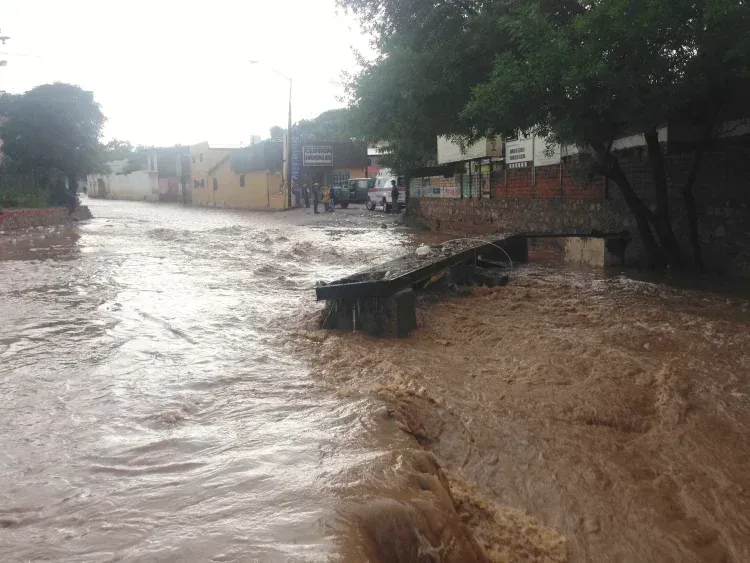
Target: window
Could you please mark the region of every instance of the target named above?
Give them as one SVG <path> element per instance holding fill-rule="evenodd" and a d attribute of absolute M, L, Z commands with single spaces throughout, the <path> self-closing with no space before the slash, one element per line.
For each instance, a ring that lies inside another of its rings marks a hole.
<path fill-rule="evenodd" d="M 246 185 L 245 175 L 240 175 L 240 179 L 239 177 L 240 183 L 240 187 L 245 187 Z"/>
<path fill-rule="evenodd" d="M 199 159 L 202 164 L 203 161 L 203 156 L 202 152 L 199 156 Z"/>
<path fill-rule="evenodd" d="M 198 180 L 194 180 L 194 189 L 198 189 L 199 188 L 199 184 Z"/>
<path fill-rule="evenodd" d="M 200 181 L 200 187 L 203 188 L 205 187 L 205 181 L 206 180 L 202 179 Z"/>
<path fill-rule="evenodd" d="M 218 181 L 215 177 L 213 180 L 213 188 L 214 190 L 218 190 Z"/>
<path fill-rule="evenodd" d="M 192 156 L 192 162 L 193 164 L 197 162 L 196 161 L 195 156 Z"/>

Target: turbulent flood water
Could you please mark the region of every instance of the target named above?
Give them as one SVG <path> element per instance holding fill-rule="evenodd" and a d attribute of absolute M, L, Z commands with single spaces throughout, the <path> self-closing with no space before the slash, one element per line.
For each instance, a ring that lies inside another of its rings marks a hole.
<path fill-rule="evenodd" d="M 92 201 L 94 221 L 0 238 L 0 561 L 296 562 L 333 561 L 387 563 L 556 562 L 750 562 L 750 304 L 745 293 L 725 295 L 634 280 L 633 276 L 530 264 L 515 271 L 508 287 L 474 288 L 470 295 L 422 295 L 418 307 L 419 329 L 409 339 L 384 339 L 318 330 L 320 308 L 311 289 L 318 279 L 331 279 L 396 255 L 417 241 L 351 211 L 301 226 L 305 215 L 243 213 L 124 202 Z"/>
<path fill-rule="evenodd" d="M 341 486 L 356 479 L 360 465 L 385 453 L 386 441 L 362 421 L 371 405 L 364 399 L 335 397 L 316 388 L 296 348 L 284 335 L 301 311 L 310 310 L 314 282 L 353 270 L 365 260 L 386 258 L 396 236 L 391 232 L 313 228 L 290 225 L 278 216 L 120 202 L 90 201 L 95 218 L 89 223 L 0 238 L 0 521 L 0 561 L 327 561 L 333 551 L 331 523 Z"/>

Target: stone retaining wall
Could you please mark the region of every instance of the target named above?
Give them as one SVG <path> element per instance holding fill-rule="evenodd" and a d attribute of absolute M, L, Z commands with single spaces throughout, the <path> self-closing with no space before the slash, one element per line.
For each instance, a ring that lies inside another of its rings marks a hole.
<path fill-rule="evenodd" d="M 0 210 L 0 231 L 7 231 L 27 229 L 33 227 L 57 225 L 72 220 L 81 220 L 91 218 L 91 214 L 87 206 L 81 206 L 71 215 L 66 207 L 62 207 L 35 209 L 14 209 Z"/>
<path fill-rule="evenodd" d="M 586 200 L 506 198 L 502 199 L 475 199 L 423 198 L 411 200 L 412 206 L 416 207 L 418 215 L 434 229 L 461 234 L 478 234 L 500 232 L 527 232 L 552 234 L 587 233 L 593 230 L 616 232 L 635 229 L 635 225 L 631 215 L 613 200 Z"/>

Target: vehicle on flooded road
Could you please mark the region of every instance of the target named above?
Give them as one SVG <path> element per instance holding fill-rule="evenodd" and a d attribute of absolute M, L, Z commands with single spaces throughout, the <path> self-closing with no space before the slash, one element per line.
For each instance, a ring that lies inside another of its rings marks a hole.
<path fill-rule="evenodd" d="M 390 212 L 392 208 L 392 197 L 391 193 L 392 187 L 392 181 L 396 179 L 399 193 L 399 198 L 398 203 L 399 209 L 405 206 L 405 180 L 404 176 L 400 176 L 389 169 L 383 169 L 378 175 L 375 180 L 375 185 L 369 189 L 368 194 L 367 209 L 371 211 L 375 210 L 379 206 L 386 212 Z"/>
<path fill-rule="evenodd" d="M 349 190 L 349 203 L 367 203 L 369 199 L 369 190 L 375 186 L 376 178 L 363 178 L 349 179 L 347 183 Z"/>

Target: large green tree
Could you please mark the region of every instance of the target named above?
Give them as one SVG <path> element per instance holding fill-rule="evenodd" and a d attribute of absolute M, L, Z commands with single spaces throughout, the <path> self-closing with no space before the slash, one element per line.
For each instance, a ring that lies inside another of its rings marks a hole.
<path fill-rule="evenodd" d="M 350 119 L 350 112 L 348 108 L 338 108 L 326 111 L 312 119 L 303 119 L 296 124 L 295 128 L 303 141 L 345 141 L 354 139 Z"/>
<path fill-rule="evenodd" d="M 36 87 L 20 96 L 11 99 L 5 110 L 6 121 L 0 128 L 0 137 L 4 138 L 3 151 L 14 163 L 18 170 L 34 174 L 42 185 L 50 189 L 55 203 L 74 205 L 77 180 L 92 171 L 98 170 L 101 165 L 100 135 L 105 118 L 92 93 L 70 84 L 56 83 Z M 69 189 L 65 189 L 66 179 Z"/>
<path fill-rule="evenodd" d="M 122 141 L 116 138 L 114 138 L 101 146 L 102 157 L 101 158 L 103 162 L 108 162 L 133 158 L 136 151 L 136 148 L 128 141 Z"/>
<path fill-rule="evenodd" d="M 381 56 L 363 67 L 350 83 L 351 103 L 368 133 L 392 141 L 391 146 L 425 141 L 435 134 L 459 135 L 469 140 L 492 134 L 511 135 L 521 131 L 550 135 L 557 142 L 573 145 L 591 156 L 593 169 L 615 181 L 634 216 L 651 264 L 664 260 L 679 266 L 684 259 L 673 231 L 664 161 L 657 130 L 668 122 L 679 121 L 695 128 L 694 160 L 682 191 L 690 223 L 694 266 L 701 266 L 693 185 L 705 150 L 725 120 L 735 117 L 750 78 L 750 7 L 743 0 L 504 0 L 427 2 L 423 0 L 341 0 L 342 4 L 360 15 L 374 37 Z M 638 196 L 611 149 L 614 138 L 637 133 L 644 133 L 653 175 L 653 191 L 646 199 Z"/>

